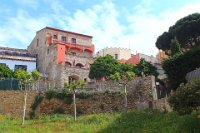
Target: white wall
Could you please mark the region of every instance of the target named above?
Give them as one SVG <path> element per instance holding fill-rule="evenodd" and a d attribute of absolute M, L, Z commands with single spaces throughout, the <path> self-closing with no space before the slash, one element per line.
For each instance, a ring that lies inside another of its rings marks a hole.
<path fill-rule="evenodd" d="M 117 55 L 118 53 L 118 59 L 121 60 L 119 59 L 124 59 L 128 60 L 131 56 L 131 50 L 126 48 L 114 48 L 116 47 L 112 48 L 114 47 L 107 48 L 109 47 L 105 48 L 101 50 L 97 53 L 97 56 L 106 56 L 108 54 L 114 57 L 116 53 Z"/>
<path fill-rule="evenodd" d="M 0 63 L 5 63 L 10 69 L 14 70 L 16 64 L 17 65 L 27 65 L 27 71 L 30 72 L 34 70 L 35 68 L 36 70 L 36 62 L 23 61 L 19 60 L 12 60 L 0 59 Z"/>

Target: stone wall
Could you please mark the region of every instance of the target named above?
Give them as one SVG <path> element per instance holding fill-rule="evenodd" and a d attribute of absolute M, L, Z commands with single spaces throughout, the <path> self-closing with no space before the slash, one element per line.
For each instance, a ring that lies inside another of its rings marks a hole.
<path fill-rule="evenodd" d="M 12 90 L 10 91 L 0 91 L 0 113 L 2 113 L 10 115 L 13 117 L 15 117 L 22 116 L 23 104 L 24 91 L 16 91 Z M 30 107 L 32 104 L 35 98 L 35 96 L 38 94 L 34 91 L 30 91 L 29 93 L 28 91 L 27 102 L 27 111 L 26 116 L 30 115 L 29 114 L 28 112 L 30 111 Z"/>
<path fill-rule="evenodd" d="M 82 114 L 86 114 L 103 113 L 117 111 L 123 111 L 124 107 L 124 96 L 121 94 L 117 92 L 113 93 L 97 93 L 92 95 L 85 99 L 76 98 L 77 112 L 79 115 Z M 70 114 L 73 115 L 73 103 L 70 104 L 63 101 L 64 100 L 59 100 L 54 98 L 50 100 L 46 99 L 43 99 L 42 103 L 39 105 L 36 111 L 36 115 L 45 114 L 50 114 L 54 112 L 55 110 L 59 108 L 63 110 L 66 114 Z M 128 96 L 128 109 L 135 109 L 136 106 L 135 103 L 134 99 L 132 97 Z"/>
<path fill-rule="evenodd" d="M 157 109 L 161 111 L 165 111 L 170 112 L 172 111 L 172 109 L 167 101 L 167 98 L 161 98 L 163 99 L 158 99 L 153 101 L 153 105 L 154 107 L 152 108 Z"/>
<path fill-rule="evenodd" d="M 86 97 L 77 96 L 76 101 L 77 107 L 77 111 L 78 115 L 83 114 L 104 113 L 106 112 L 123 111 L 124 109 L 124 86 L 120 86 L 119 83 L 115 83 L 108 81 L 110 82 L 104 82 L 104 87 L 109 87 L 104 89 L 101 85 L 101 88 L 89 88 L 84 91 L 85 94 L 90 94 Z M 153 98 L 152 77 L 145 77 L 143 78 L 139 77 L 134 80 L 127 83 L 127 87 L 128 95 L 127 97 L 128 101 L 128 110 L 137 109 L 154 108 L 159 109 L 163 109 L 169 111 L 170 108 L 166 100 L 161 99 L 155 101 Z M 0 113 L 9 114 L 14 117 L 21 116 L 22 112 L 24 91 L 0 91 Z M 54 112 L 59 109 L 64 111 L 64 113 L 73 114 L 73 104 L 68 101 L 60 100 L 54 98 L 50 100 L 43 98 L 42 102 L 38 106 L 35 111 L 36 115 L 46 114 L 50 114 Z M 30 111 L 30 107 L 34 101 L 35 97 L 38 93 L 35 91 L 29 91 L 27 99 L 27 117 Z"/>
<path fill-rule="evenodd" d="M 124 86 L 120 86 L 119 83 L 109 81 L 107 82 L 102 83 L 101 88 L 99 88 L 99 84 L 93 85 L 93 86 L 94 87 L 96 86 L 97 88 L 88 88 L 89 89 L 83 92 L 91 94 L 92 93 L 88 98 L 78 98 L 77 96 L 77 103 L 76 101 L 77 106 L 78 114 L 86 114 L 101 113 L 117 111 L 123 111 L 124 109 Z M 153 108 L 152 83 L 152 77 L 145 77 L 143 78 L 139 77 L 134 80 L 127 83 L 128 99 L 128 110 L 137 109 Z M 36 115 L 45 114 L 50 114 L 54 112 L 55 110 L 60 109 L 64 111 L 65 113 L 69 114 L 73 114 L 73 104 L 66 103 L 65 101 L 56 99 L 54 98 L 50 100 L 44 98 L 43 100 L 36 110 Z M 92 87 L 91 84 L 90 87 Z"/>

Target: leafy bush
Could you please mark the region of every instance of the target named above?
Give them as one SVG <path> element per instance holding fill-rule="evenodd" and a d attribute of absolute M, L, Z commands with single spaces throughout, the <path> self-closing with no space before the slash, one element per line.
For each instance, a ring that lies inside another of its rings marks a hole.
<path fill-rule="evenodd" d="M 92 93 L 84 92 L 79 92 L 81 93 L 77 93 L 76 96 L 77 98 L 82 99 L 86 99 L 90 97 L 91 95 L 92 97 Z"/>
<path fill-rule="evenodd" d="M 61 90 L 55 89 L 51 89 L 49 90 L 45 93 L 45 97 L 50 100 L 50 99 L 55 98 L 62 100 L 65 100 L 63 101 L 67 104 L 71 104 L 73 100 L 72 99 L 72 94 L 68 91 L 65 89 Z"/>
<path fill-rule="evenodd" d="M 29 113 L 30 119 L 34 119 L 36 116 L 34 111 L 30 111 Z"/>
<path fill-rule="evenodd" d="M 171 88 L 171 89 L 176 90 L 180 83 L 181 83 L 185 82 L 185 77 L 187 73 L 195 69 L 200 67 L 200 48 L 196 48 L 198 49 L 195 49 L 188 51 L 183 54 L 183 53 L 176 54 L 173 56 L 164 61 L 162 65 L 164 70 L 167 75 Z"/>
<path fill-rule="evenodd" d="M 50 100 L 51 99 L 54 97 L 56 97 L 57 93 L 58 92 L 54 89 L 52 89 L 48 90 L 45 94 L 45 97 Z"/>
<path fill-rule="evenodd" d="M 186 114 L 190 113 L 195 110 L 197 110 L 200 106 L 200 80 L 194 80 L 188 83 L 184 86 L 179 87 L 169 98 L 169 102 L 170 104 L 173 108 L 176 111 L 180 114 Z"/>
<path fill-rule="evenodd" d="M 81 108 L 79 107 L 77 107 L 77 114 L 80 114 L 78 115 L 83 114 L 83 112 Z"/>
<path fill-rule="evenodd" d="M 117 82 L 121 79 L 121 76 L 119 72 L 117 72 L 109 76 L 109 80 L 110 79 Z"/>
<path fill-rule="evenodd" d="M 35 99 L 32 105 L 31 104 L 31 109 L 34 111 L 41 102 L 43 98 L 41 95 L 37 95 L 35 98 Z"/>
<path fill-rule="evenodd" d="M 5 78 L 3 79 L 9 78 L 13 78 L 14 74 L 14 73 L 10 68 L 5 65 L 2 65 L 1 63 L 0 68 L 0 79 L 1 79 Z"/>
<path fill-rule="evenodd" d="M 64 109 L 60 107 L 56 108 L 53 112 L 55 114 L 64 114 Z"/>
<path fill-rule="evenodd" d="M 139 63 L 139 64 L 136 65 L 134 70 L 136 75 L 141 76 L 142 76 L 142 72 L 144 75 L 153 75 L 157 77 L 158 75 L 157 68 L 150 63 L 146 61 L 144 61 L 146 60 L 142 58 Z"/>

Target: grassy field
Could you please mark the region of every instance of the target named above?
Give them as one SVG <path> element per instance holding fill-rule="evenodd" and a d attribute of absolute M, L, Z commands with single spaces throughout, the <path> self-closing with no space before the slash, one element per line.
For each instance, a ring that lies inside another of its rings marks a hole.
<path fill-rule="evenodd" d="M 27 120 L 24 127 L 20 126 L 21 120 L 19 119 L 12 119 L 9 117 L 4 115 L 0 115 L 0 133 L 200 133 L 200 118 L 197 118 L 197 115 L 190 115 L 180 116 L 174 113 L 163 113 L 156 111 L 147 110 L 145 111 L 138 111 L 130 112 L 127 114 L 120 113 L 106 114 L 87 115 L 78 117 L 78 119 L 75 123 L 73 120 L 73 117 L 68 115 L 59 115 L 57 114 L 49 116 L 43 116 L 39 118 L 31 120 Z"/>

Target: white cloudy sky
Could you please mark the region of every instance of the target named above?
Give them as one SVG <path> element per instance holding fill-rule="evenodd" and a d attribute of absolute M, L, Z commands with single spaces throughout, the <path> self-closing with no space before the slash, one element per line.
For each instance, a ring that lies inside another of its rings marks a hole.
<path fill-rule="evenodd" d="M 96 51 L 106 47 L 116 47 L 131 48 L 133 54 L 134 53 L 139 52 L 150 55 L 154 55 L 158 52 L 155 44 L 157 37 L 165 31 L 179 19 L 193 13 L 200 12 L 200 0 L 169 0 L 167 1 L 161 0 L 89 0 L 43 0 L 0 0 L 0 46 L 4 46 L 18 48 L 26 48 L 30 43 L 35 35 L 35 32 L 47 26 L 53 27 L 65 30 L 76 32 L 93 36 L 93 42 L 96 47 Z"/>

